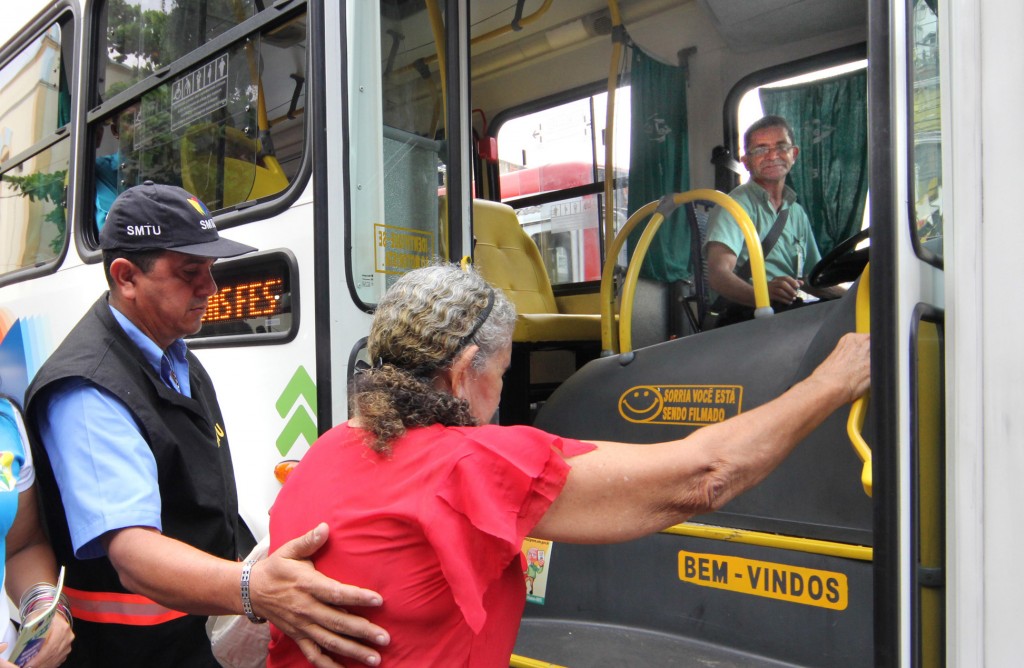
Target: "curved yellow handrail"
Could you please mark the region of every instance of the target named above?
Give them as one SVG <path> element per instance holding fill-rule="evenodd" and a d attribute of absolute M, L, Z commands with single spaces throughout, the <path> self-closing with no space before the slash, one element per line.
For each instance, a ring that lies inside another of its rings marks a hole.
<path fill-rule="evenodd" d="M 663 200 L 649 203 L 634 213 L 609 247 L 601 284 L 602 317 L 602 349 L 611 352 L 627 352 L 632 349 L 631 334 L 632 309 L 641 264 L 653 238 L 664 221 L 662 213 L 655 211 L 641 236 L 628 267 L 623 287 L 617 339 L 612 333 L 605 337 L 605 329 L 614 330 L 612 313 L 614 297 L 611 288 L 611 274 L 615 258 L 628 235 L 645 215 L 661 206 Z M 699 189 L 671 195 L 671 201 L 676 206 L 700 200 L 710 201 L 726 210 L 740 227 L 747 245 L 755 298 L 755 315 L 761 317 L 773 314 L 769 299 L 764 259 L 758 233 L 746 211 L 728 195 L 712 189 Z"/>
<path fill-rule="evenodd" d="M 475 45 L 500 36 L 517 30 L 512 24 L 506 24 L 487 33 L 475 37 L 470 40 L 470 45 Z M 554 0 L 544 0 L 544 3 L 535 12 L 520 19 L 519 24 L 520 29 L 535 21 L 549 10 Z"/>
<path fill-rule="evenodd" d="M 632 214 L 612 241 L 606 248 L 606 258 L 602 273 L 600 290 L 601 310 L 602 354 L 613 354 L 618 347 L 618 331 L 614 326 L 614 298 L 613 281 L 615 261 L 628 236 L 639 223 L 658 207 L 660 201 L 653 201 L 643 206 Z"/>
<path fill-rule="evenodd" d="M 873 487 L 872 468 L 872 452 L 862 434 L 870 393 L 870 391 L 856 400 L 852 405 L 847 423 L 847 433 L 855 451 L 863 463 L 861 478 L 862 485 L 867 495 L 872 496 Z M 856 300 L 856 332 L 861 333 L 870 333 L 870 295 L 869 264 L 864 269 L 859 285 Z"/>

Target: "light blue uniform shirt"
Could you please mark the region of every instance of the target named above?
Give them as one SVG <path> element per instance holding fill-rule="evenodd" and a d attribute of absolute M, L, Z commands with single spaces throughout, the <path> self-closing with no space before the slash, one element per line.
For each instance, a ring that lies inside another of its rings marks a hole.
<path fill-rule="evenodd" d="M 39 413 L 39 431 L 60 489 L 75 555 L 81 559 L 105 556 L 105 551 L 99 538 L 108 531 L 135 526 L 150 527 L 162 531 L 160 497 L 155 459 L 139 425 L 121 400 L 108 391 L 82 378 L 70 378 L 61 382 L 46 394 L 44 410 Z M 185 342 L 179 339 L 168 348 L 167 355 L 134 324 L 111 306 L 113 316 L 168 386 L 177 390 L 166 371 L 160 371 L 166 358 L 176 374 L 181 393 L 190 396 L 189 376 Z"/>
<path fill-rule="evenodd" d="M 784 191 L 782 208 L 790 211 L 781 235 L 764 261 L 768 281 L 780 275 L 803 279 L 821 258 L 807 213 L 796 200 L 796 193 L 787 185 Z M 752 180 L 737 187 L 729 194 L 750 216 L 761 240 L 765 238 L 773 226 L 779 213 L 771 205 L 767 191 Z M 737 255 L 737 267 L 748 262 L 748 254 L 743 234 L 731 215 L 721 207 L 715 207 L 709 220 L 705 252 L 707 244 L 714 241 L 724 244 Z"/>

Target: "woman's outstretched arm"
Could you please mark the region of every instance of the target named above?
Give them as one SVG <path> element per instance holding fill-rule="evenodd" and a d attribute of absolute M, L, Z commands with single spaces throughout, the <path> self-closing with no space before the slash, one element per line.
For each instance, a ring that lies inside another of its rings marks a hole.
<path fill-rule="evenodd" d="M 847 334 L 814 372 L 776 399 L 726 421 L 699 429 L 682 440 L 644 445 L 597 441 L 597 449 L 569 460 L 572 468 L 564 489 L 530 535 L 541 538 L 582 543 L 618 542 L 650 534 L 699 514 L 717 509 L 736 496 L 761 481 L 789 455 L 793 448 L 834 411 L 865 393 L 870 386 L 870 347 L 868 335 Z"/>

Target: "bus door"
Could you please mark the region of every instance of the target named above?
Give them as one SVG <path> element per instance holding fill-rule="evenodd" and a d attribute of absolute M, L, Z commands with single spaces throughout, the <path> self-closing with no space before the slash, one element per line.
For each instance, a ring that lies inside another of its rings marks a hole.
<path fill-rule="evenodd" d="M 322 340 L 330 342 L 318 354 L 319 375 L 332 381 L 319 386 L 322 429 L 347 418 L 346 386 L 355 362 L 362 354 L 371 311 L 389 286 L 403 273 L 441 259 L 457 261 L 470 254 L 470 186 L 466 44 L 459 37 L 465 26 L 466 3 L 419 0 L 401 3 L 347 3 L 342 16 L 332 2 L 326 9 L 328 31 L 344 25 L 344 35 L 328 32 L 326 70 L 344 75 L 327 77 L 326 127 L 343 128 L 327 145 L 328 169 L 320 181 L 318 223 L 318 272 L 325 280 L 318 296 L 331 318 L 325 321 Z M 331 44 L 345 43 L 344 51 L 332 51 Z"/>
<path fill-rule="evenodd" d="M 550 544 L 531 546 L 544 556 L 542 588 L 535 581 L 522 623 L 517 653 L 566 665 L 687 665 L 688 660 L 735 665 L 873 666 L 874 525 L 870 459 L 859 457 L 846 433 L 851 412 L 840 409 L 813 432 L 779 468 L 758 485 L 719 510 L 641 540 L 608 546 Z M 852 282 L 844 297 L 646 347 L 614 349 L 615 354 L 588 364 L 559 388 L 540 411 L 534 425 L 570 437 L 646 443 L 681 438 L 699 428 L 728 419 L 776 397 L 813 370 L 846 332 L 870 328 L 870 291 L 866 252 L 854 239 L 817 265 L 825 283 Z M 857 128 L 863 140 L 867 106 L 863 66 L 846 79 L 859 86 Z M 862 201 L 850 216 L 857 231 L 861 225 Z M 851 61 L 863 58 L 863 48 L 841 54 Z M 865 432 L 870 434 L 876 417 L 860 408 L 867 417 Z M 627 329 L 626 312 L 620 308 L 617 328 Z M 866 141 L 858 162 L 866 162 Z"/>
<path fill-rule="evenodd" d="M 869 49 L 874 59 L 869 72 L 869 95 L 871 102 L 871 315 L 873 388 L 869 400 L 876 417 L 874 433 L 868 440 L 873 454 L 875 535 L 874 589 L 875 603 L 875 666 L 945 666 L 946 572 L 945 320 L 944 229 L 953 222 L 943 202 L 943 165 L 949 163 L 942 144 L 948 131 L 941 109 L 948 92 L 941 89 L 949 57 L 941 3 L 908 1 L 899 3 L 872 2 Z"/>
<path fill-rule="evenodd" d="M 840 410 L 813 432 L 788 460 L 759 485 L 719 510 L 647 538 L 619 545 L 591 546 L 546 543 L 530 547 L 544 558 L 530 592 L 516 653 L 566 665 L 688 665 L 687 661 L 743 665 L 874 666 L 874 517 L 869 456 L 859 457 L 846 434 L 850 411 Z M 592 362 L 562 385 L 542 408 L 534 425 L 566 436 L 645 443 L 680 438 L 705 425 L 720 422 L 770 400 L 812 371 L 845 332 L 871 329 L 871 294 L 864 250 L 854 241 L 823 265 L 826 276 L 836 264 L 853 268 L 833 282 L 853 282 L 844 298 L 635 350 L 618 349 L 617 354 Z M 854 423 L 871 435 L 876 417 L 862 405 Z M 856 103 L 865 111 L 863 68 L 854 76 L 862 92 Z M 866 429 L 857 417 L 867 414 Z"/>

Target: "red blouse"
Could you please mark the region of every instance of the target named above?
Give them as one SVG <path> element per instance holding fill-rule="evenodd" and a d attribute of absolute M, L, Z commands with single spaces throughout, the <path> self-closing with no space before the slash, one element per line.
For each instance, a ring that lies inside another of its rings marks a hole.
<path fill-rule="evenodd" d="M 313 558 L 318 570 L 338 581 L 378 591 L 385 601 L 380 608 L 355 608 L 351 610 L 388 630 L 392 643 L 381 651 L 384 666 L 507 667 L 526 598 L 520 545 L 561 491 L 570 468 L 564 459 L 591 451 L 595 446 L 526 427 L 444 427 L 439 425 L 413 429 L 393 444 L 391 457 L 376 454 L 364 442 L 365 431 L 342 424 L 322 436 L 304 457 L 280 492 L 270 514 L 271 550 L 326 520 L 331 530 L 326 546 Z M 272 628 L 268 668 L 308 665 L 295 643 L 276 628 Z"/>

